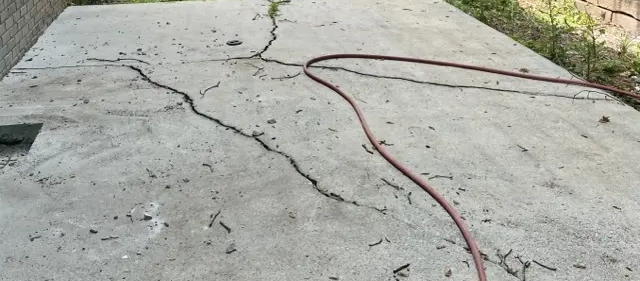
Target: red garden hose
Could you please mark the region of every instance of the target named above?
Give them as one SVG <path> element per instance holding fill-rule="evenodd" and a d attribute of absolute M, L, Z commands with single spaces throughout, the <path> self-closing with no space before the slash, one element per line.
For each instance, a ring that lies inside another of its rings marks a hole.
<path fill-rule="evenodd" d="M 527 79 L 562 84 L 568 84 L 589 87 L 613 92 L 625 96 L 640 100 L 640 95 L 635 94 L 618 89 L 613 87 L 601 85 L 594 83 L 573 80 L 553 78 L 507 71 L 477 66 L 448 62 L 413 58 L 380 55 L 360 54 L 334 54 L 314 58 L 306 62 L 303 68 L 306 75 L 317 82 L 329 88 L 344 98 L 353 108 L 366 135 L 370 142 L 383 157 L 392 165 L 424 190 L 435 200 L 440 204 L 451 217 L 459 229 L 467 244 L 473 257 L 473 258 L 479 281 L 487 281 L 482 257 L 476 243 L 461 217 L 453 207 L 428 183 L 399 162 L 383 147 L 378 142 L 367 124 L 362 111 L 351 97 L 337 87 L 311 73 L 309 67 L 318 62 L 334 59 L 365 59 L 398 61 L 452 67 L 486 72 L 515 77 Z"/>

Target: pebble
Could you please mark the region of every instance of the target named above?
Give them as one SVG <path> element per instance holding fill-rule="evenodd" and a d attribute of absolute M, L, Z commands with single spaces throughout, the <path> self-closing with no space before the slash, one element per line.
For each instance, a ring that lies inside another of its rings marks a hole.
<path fill-rule="evenodd" d="M 233 244 L 230 244 L 227 248 L 225 252 L 227 253 L 225 254 L 230 254 L 236 251 L 236 247 L 235 244 L 231 243 Z"/>
<path fill-rule="evenodd" d="M 94 229 L 90 229 L 89 232 L 93 234 L 99 233 L 98 232 L 98 230 Z"/>
<path fill-rule="evenodd" d="M 274 119 L 270 119 L 266 122 L 269 124 L 274 124 L 278 122 Z"/>
<path fill-rule="evenodd" d="M 146 213 L 144 213 L 143 218 L 143 219 L 147 221 L 152 219 L 153 218 L 150 214 Z"/>

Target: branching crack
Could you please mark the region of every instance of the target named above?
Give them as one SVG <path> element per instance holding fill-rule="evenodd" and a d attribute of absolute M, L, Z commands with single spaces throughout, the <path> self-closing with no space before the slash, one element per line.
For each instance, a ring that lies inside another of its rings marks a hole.
<path fill-rule="evenodd" d="M 375 210 L 386 215 L 387 208 L 380 208 L 361 204 L 354 200 L 348 200 L 337 194 L 320 188 L 317 180 L 307 173 L 303 172 L 298 163 L 292 156 L 282 151 L 273 148 L 263 140 L 259 138 L 262 135 L 247 134 L 237 127 L 226 123 L 219 119 L 204 113 L 198 110 L 192 97 L 185 92 L 179 90 L 171 86 L 165 85 L 153 80 L 148 76 L 138 67 L 130 65 L 125 66 L 136 72 L 142 77 L 142 79 L 157 87 L 165 89 L 177 94 L 181 95 L 183 99 L 194 113 L 199 116 L 215 123 L 239 135 L 253 140 L 258 143 L 261 147 L 270 152 L 278 154 L 288 160 L 290 164 L 296 172 L 310 182 L 316 191 L 322 195 L 333 200 L 371 209 Z"/>

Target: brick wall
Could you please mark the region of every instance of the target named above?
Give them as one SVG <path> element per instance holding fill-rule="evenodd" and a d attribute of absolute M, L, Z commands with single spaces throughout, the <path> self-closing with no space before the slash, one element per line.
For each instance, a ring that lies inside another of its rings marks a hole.
<path fill-rule="evenodd" d="M 11 67 L 19 61 L 27 50 L 35 43 L 37 39 L 54 19 L 62 12 L 67 5 L 68 0 L 0 0 L 0 80 L 7 74 Z"/>

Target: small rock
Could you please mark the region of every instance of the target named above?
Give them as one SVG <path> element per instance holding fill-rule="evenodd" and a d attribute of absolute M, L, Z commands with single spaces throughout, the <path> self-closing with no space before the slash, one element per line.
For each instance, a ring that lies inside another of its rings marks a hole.
<path fill-rule="evenodd" d="M 452 271 L 451 269 L 447 269 L 445 272 L 445 276 L 447 277 L 451 277 L 452 275 Z"/>
<path fill-rule="evenodd" d="M 264 134 L 263 132 L 255 131 L 255 129 L 252 133 L 252 136 L 255 137 L 260 136 Z"/>
<path fill-rule="evenodd" d="M 117 215 L 112 218 L 115 220 L 119 219 L 118 218 L 118 216 Z"/>
<path fill-rule="evenodd" d="M 142 48 L 138 48 L 137 51 L 140 52 L 142 51 Z"/>
<path fill-rule="evenodd" d="M 437 251 L 438 250 L 443 249 L 446 247 L 443 245 L 440 245 L 436 246 Z"/>
<path fill-rule="evenodd" d="M 87 104 L 91 101 L 88 99 L 84 99 L 83 102 L 85 104 Z"/>
<path fill-rule="evenodd" d="M 610 117 L 606 116 L 602 116 L 602 118 L 598 121 L 601 123 L 609 123 L 610 121 Z"/>
<path fill-rule="evenodd" d="M 574 264 L 573 267 L 575 268 L 582 269 L 586 269 L 586 266 L 581 264 Z"/>
<path fill-rule="evenodd" d="M 166 222 L 163 223 L 165 227 L 169 227 L 169 224 Z"/>
<path fill-rule="evenodd" d="M 236 251 L 237 251 L 235 244 L 231 243 L 233 244 L 230 244 L 227 248 L 225 252 L 227 253 L 225 254 L 230 254 Z"/>
<path fill-rule="evenodd" d="M 150 214 L 146 213 L 144 213 L 143 218 L 143 219 L 147 221 L 152 219 L 153 218 Z"/>
<path fill-rule="evenodd" d="M 184 177 L 183 182 L 187 183 L 191 181 L 187 178 L 185 178 Z"/>
<path fill-rule="evenodd" d="M 90 229 L 89 232 L 93 234 L 99 233 L 98 232 L 98 230 L 94 229 Z"/>
<path fill-rule="evenodd" d="M 172 187 L 170 185 L 166 185 L 165 187 L 166 189 L 170 189 Z"/>
<path fill-rule="evenodd" d="M 270 119 L 266 122 L 269 124 L 274 124 L 278 122 L 274 119 Z"/>
<path fill-rule="evenodd" d="M 128 255 L 124 255 L 123 257 L 122 255 L 122 259 L 128 259 Z"/>
<path fill-rule="evenodd" d="M 136 252 L 136 255 L 142 255 L 142 253 L 140 252 Z"/>
<path fill-rule="evenodd" d="M 226 44 L 230 46 L 234 46 L 241 45 L 243 42 L 239 40 L 229 40 L 231 41 L 227 41 Z"/>

